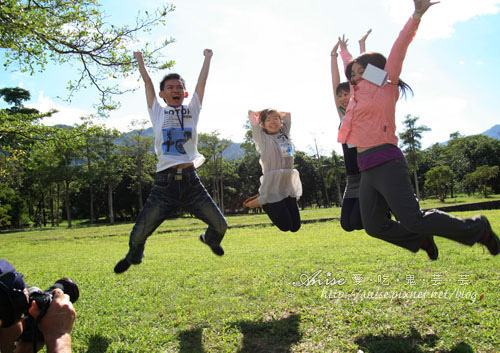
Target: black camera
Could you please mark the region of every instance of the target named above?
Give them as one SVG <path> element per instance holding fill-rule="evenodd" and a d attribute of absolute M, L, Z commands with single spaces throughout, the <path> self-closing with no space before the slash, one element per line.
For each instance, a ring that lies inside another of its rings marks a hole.
<path fill-rule="evenodd" d="M 70 297 L 70 301 L 73 303 L 76 302 L 79 297 L 79 290 L 77 285 L 71 279 L 65 278 L 61 278 L 52 286 L 44 291 L 43 291 L 36 287 L 28 287 L 29 299 L 29 303 L 35 301 L 40 310 L 40 315 L 43 317 L 50 305 L 52 301 L 53 295 L 54 290 L 57 288 L 61 290 Z"/>
<path fill-rule="evenodd" d="M 73 303 L 77 301 L 79 297 L 79 290 L 77 285 L 71 279 L 65 278 L 61 278 L 52 286 L 44 291 L 34 286 L 28 287 L 29 299 L 29 307 L 34 300 L 41 311 L 36 320 L 28 313 L 23 321 L 23 332 L 20 338 L 20 341 L 27 342 L 32 342 L 36 345 L 37 341 L 43 342 L 44 341 L 42 333 L 38 330 L 37 325 L 46 313 L 52 302 L 54 290 L 57 288 L 61 290 L 70 297 L 70 301 Z"/>

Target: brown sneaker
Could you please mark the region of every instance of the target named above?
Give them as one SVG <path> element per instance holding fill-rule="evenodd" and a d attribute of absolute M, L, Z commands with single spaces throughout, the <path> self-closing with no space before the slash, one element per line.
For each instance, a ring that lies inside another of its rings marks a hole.
<path fill-rule="evenodd" d="M 438 256 L 438 249 L 434 241 L 432 236 L 430 236 L 425 238 L 421 246 L 421 249 L 425 250 L 430 260 L 437 260 Z"/>
<path fill-rule="evenodd" d="M 498 255 L 500 252 L 500 241 L 497 235 L 494 233 L 488 220 L 485 216 L 481 216 L 481 219 L 485 222 L 486 228 L 486 229 L 482 236 L 478 241 L 480 243 L 486 246 L 491 254 L 494 255 Z"/>

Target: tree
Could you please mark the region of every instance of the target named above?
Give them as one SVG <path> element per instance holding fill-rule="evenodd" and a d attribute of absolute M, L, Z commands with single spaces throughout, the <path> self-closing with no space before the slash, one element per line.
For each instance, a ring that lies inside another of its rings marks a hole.
<path fill-rule="evenodd" d="M 115 148 L 114 147 L 114 141 L 117 137 L 121 137 L 121 134 L 116 130 L 104 129 L 102 136 L 102 148 L 100 152 L 100 158 L 98 166 L 99 175 L 101 176 L 101 180 L 105 183 L 107 192 L 108 217 L 110 225 L 115 223 L 115 214 L 113 202 L 113 192 L 117 184 L 121 181 L 122 177 L 121 173 L 119 172 L 120 168 L 120 160 Z"/>
<path fill-rule="evenodd" d="M 35 109 L 24 108 L 23 102 L 30 99 L 30 92 L 21 88 L 0 88 L 0 95 L 11 107 L 0 110 L 0 150 L 0 180 L 8 190 L 9 197 L 2 201 L 9 210 L 10 226 L 19 227 L 23 221 L 24 205 L 34 196 L 32 183 L 27 180 L 31 162 L 34 156 L 33 151 L 35 145 L 47 139 L 51 129 L 40 124 L 39 120 L 46 116 L 50 116 L 53 111 L 46 113 L 41 113 Z M 40 208 L 40 198 L 36 197 L 38 205 Z M 37 180 L 43 176 L 37 175 Z M 47 189 L 41 188 L 42 193 Z"/>
<path fill-rule="evenodd" d="M 317 205 L 321 204 L 322 195 L 321 188 L 316 187 L 321 184 L 321 181 L 317 171 L 315 158 L 307 155 L 301 151 L 296 151 L 294 160 L 295 164 L 295 168 L 299 171 L 302 184 L 303 192 L 299 200 L 299 204 L 302 209 L 308 206 Z"/>
<path fill-rule="evenodd" d="M 37 71 L 43 71 L 48 61 L 58 65 L 70 63 L 78 69 L 78 79 L 68 82 L 69 99 L 75 91 L 90 85 L 100 93 L 100 109 L 112 109 L 118 106 L 112 101 L 111 95 L 123 93 L 117 85 L 107 86 L 110 79 L 125 78 L 135 71 L 135 62 L 130 47 L 130 43 L 137 41 L 139 35 L 150 30 L 158 24 L 164 24 L 166 15 L 176 8 L 172 5 L 164 5 L 151 13 L 146 11 L 144 15 L 137 14 L 135 26 L 116 26 L 106 22 L 106 15 L 100 7 L 98 0 L 0 0 L 0 25 L 2 32 L 0 39 L 0 48 L 4 49 L 5 67 L 15 67 L 21 71 L 33 74 Z M 169 61 L 162 65 L 159 64 L 158 51 L 168 45 L 172 40 L 168 39 L 151 49 L 146 42 L 143 54 L 147 66 L 151 68 L 169 68 L 174 62 Z"/>
<path fill-rule="evenodd" d="M 200 152 L 207 158 L 207 165 L 211 170 L 210 175 L 205 175 L 206 179 L 211 180 L 213 186 L 212 195 L 222 212 L 224 212 L 224 165 L 222 155 L 223 151 L 233 143 L 229 140 L 219 138 L 219 132 L 214 131 L 209 134 L 205 134 L 203 133 L 199 134 L 198 144 Z"/>
<path fill-rule="evenodd" d="M 417 173 L 418 165 L 418 152 L 421 148 L 421 143 L 422 133 L 426 131 L 430 131 L 431 129 L 425 125 L 417 126 L 416 127 L 416 123 L 420 117 L 413 117 L 412 115 L 408 114 L 403 122 L 406 128 L 403 132 L 399 134 L 401 141 L 401 146 L 404 148 L 403 151 L 406 152 L 406 157 L 410 165 L 413 170 L 414 180 L 417 198 L 420 198 L 419 186 Z"/>
<path fill-rule="evenodd" d="M 335 184 L 336 198 L 336 206 L 340 206 L 342 199 L 342 191 L 341 186 L 342 182 L 342 178 L 345 178 L 345 166 L 342 160 L 341 161 L 342 157 L 338 155 L 335 151 L 332 151 L 331 164 L 331 168 L 328 172 L 327 177 L 327 183 L 330 185 Z"/>
<path fill-rule="evenodd" d="M 500 167 L 498 165 L 492 166 L 483 165 L 479 167 L 472 173 L 467 175 L 466 180 L 468 185 L 475 186 L 480 190 L 484 197 L 488 197 L 488 193 L 492 191 L 492 189 L 490 186 L 490 181 L 498 176 Z"/>
<path fill-rule="evenodd" d="M 152 174 L 154 174 L 156 160 L 156 156 L 149 150 L 153 143 L 152 138 L 144 136 L 146 126 L 148 122 L 146 120 L 138 121 L 137 120 L 132 122 L 132 127 L 137 127 L 125 142 L 125 145 L 120 147 L 124 158 L 123 163 L 132 181 L 131 189 L 135 189 L 138 201 L 138 210 L 140 211 L 143 207 L 144 202 L 143 191 L 146 184 L 152 184 L 153 182 Z"/>
<path fill-rule="evenodd" d="M 82 128 L 77 126 L 77 127 L 68 129 L 60 128 L 56 130 L 57 135 L 54 140 L 54 155 L 58 162 L 58 164 L 56 168 L 58 176 L 58 181 L 62 182 L 64 187 L 64 201 L 68 228 L 72 227 L 72 217 L 70 199 L 70 190 L 71 184 L 81 178 L 82 173 L 80 173 L 82 165 L 77 162 L 84 156 L 81 152 L 84 144 Z"/>
<path fill-rule="evenodd" d="M 437 166 L 429 170 L 425 175 L 425 186 L 435 191 L 436 196 L 438 196 L 441 202 L 445 201 L 447 188 L 453 183 L 454 174 L 450 167 L 446 166 Z"/>
<path fill-rule="evenodd" d="M 314 138 L 315 148 L 316 154 L 315 154 L 317 165 L 318 174 L 319 174 L 322 183 L 323 189 L 322 187 L 324 194 L 323 192 L 325 202 L 324 205 L 326 207 L 330 207 L 330 203 L 328 195 L 327 187 L 324 175 L 323 174 L 322 169 L 323 167 L 327 167 L 328 165 L 322 163 L 322 156 L 320 156 L 317 144 L 316 138 Z"/>

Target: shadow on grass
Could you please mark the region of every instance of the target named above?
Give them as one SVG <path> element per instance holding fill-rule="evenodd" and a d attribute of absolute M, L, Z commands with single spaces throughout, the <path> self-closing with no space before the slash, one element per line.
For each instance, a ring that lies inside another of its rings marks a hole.
<path fill-rule="evenodd" d="M 370 334 L 365 336 L 358 337 L 355 342 L 364 353 L 418 353 L 435 352 L 435 347 L 440 338 L 434 334 L 426 335 L 422 337 L 416 329 L 412 328 L 410 335 L 396 335 L 392 336 L 384 335 L 379 335 L 375 336 Z M 467 344 L 462 342 L 458 344 L 450 350 L 442 351 L 440 350 L 441 353 L 474 353 L 474 350 Z"/>
<path fill-rule="evenodd" d="M 179 353 L 201 353 L 205 352 L 202 345 L 202 328 L 194 328 L 194 329 L 182 331 L 179 334 L 179 338 L 180 344 L 179 349 Z"/>
<path fill-rule="evenodd" d="M 244 353 L 266 353 L 270 352 L 277 353 L 285 353 L 290 352 L 292 345 L 297 343 L 301 340 L 302 336 L 299 332 L 300 319 L 300 315 L 294 314 L 282 319 L 263 322 L 239 321 L 232 325 L 238 328 L 243 335 L 242 348 L 237 352 Z"/>
<path fill-rule="evenodd" d="M 243 335 L 242 346 L 238 353 L 289 353 L 292 345 L 298 343 L 303 336 L 299 333 L 300 315 L 293 315 L 282 319 L 263 322 L 239 321 L 230 325 L 240 330 Z M 202 343 L 202 328 L 195 328 L 190 330 L 186 330 L 179 333 L 180 346 L 179 353 L 205 353 Z"/>
<path fill-rule="evenodd" d="M 106 352 L 108 347 L 111 341 L 107 338 L 103 337 L 99 335 L 93 335 L 95 336 L 91 336 L 89 340 L 87 353 L 101 353 Z"/>

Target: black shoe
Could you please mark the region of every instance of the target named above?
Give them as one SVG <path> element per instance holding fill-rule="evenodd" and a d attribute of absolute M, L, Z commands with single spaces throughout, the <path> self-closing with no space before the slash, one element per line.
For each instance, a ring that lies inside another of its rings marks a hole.
<path fill-rule="evenodd" d="M 421 246 L 421 249 L 425 250 L 430 260 L 434 260 L 433 261 L 438 259 L 438 249 L 434 241 L 432 236 L 424 238 L 424 241 Z"/>
<path fill-rule="evenodd" d="M 498 255 L 500 252 L 500 241 L 498 237 L 493 231 L 489 222 L 487 218 L 481 215 L 481 219 L 485 222 L 486 228 L 485 232 L 482 236 L 478 241 L 480 243 L 486 246 L 491 254 L 494 255 Z"/>
<path fill-rule="evenodd" d="M 126 258 L 124 258 L 117 263 L 114 268 L 114 272 L 117 274 L 123 273 L 124 272 L 129 268 L 131 264 L 128 262 Z"/>
<path fill-rule="evenodd" d="M 224 255 L 224 251 L 222 247 L 219 245 L 210 245 L 205 242 L 203 233 L 199 235 L 199 240 L 203 243 L 210 247 L 210 248 L 215 255 L 220 256 Z"/>

